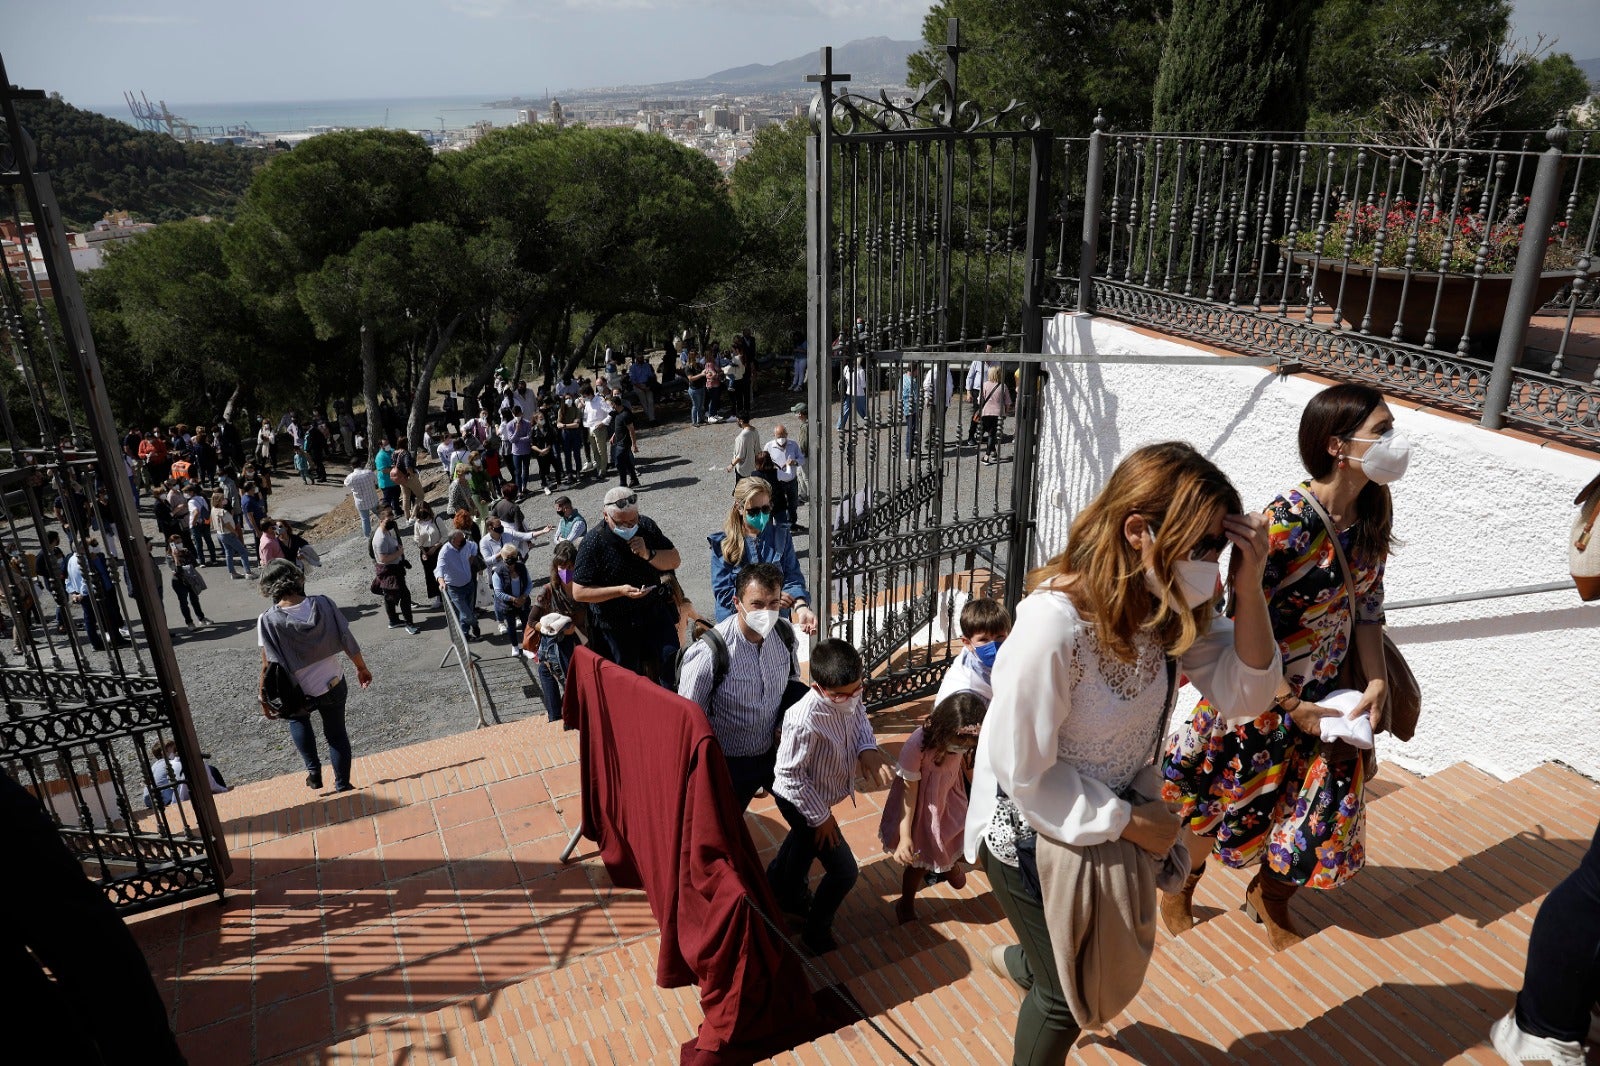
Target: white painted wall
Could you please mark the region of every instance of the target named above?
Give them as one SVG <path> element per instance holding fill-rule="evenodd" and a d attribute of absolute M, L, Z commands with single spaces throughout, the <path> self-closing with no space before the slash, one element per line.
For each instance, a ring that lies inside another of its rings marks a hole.
<path fill-rule="evenodd" d="M 1380 739 L 1380 756 L 1425 774 L 1463 760 L 1506 779 L 1556 759 L 1600 778 L 1600 603 L 1585 605 L 1570 591 L 1398 611 L 1389 614 L 1389 630 L 1415 671 L 1423 692 L 1422 722 L 1412 743 Z M 1035 564 L 1063 547 L 1071 518 L 1099 489 L 1119 459 L 1144 443 L 1184 439 L 1215 460 L 1233 479 L 1249 508 L 1259 507 L 1304 477 L 1295 440 L 1301 410 L 1322 384 L 1251 367 L 1050 363 L 1043 407 Z M 1403 541 L 1387 568 L 1386 597 L 1391 602 L 1567 579 L 1566 535 L 1573 517 L 1572 496 L 1600 470 L 1599 462 L 1441 416 L 1392 400 L 1397 425 L 1414 443 L 1410 470 L 1394 488 L 1396 534 Z M 1153 338 L 1109 320 L 1062 314 L 1046 325 L 1045 354 L 1193 356 L 1197 350 L 1175 340 Z"/>

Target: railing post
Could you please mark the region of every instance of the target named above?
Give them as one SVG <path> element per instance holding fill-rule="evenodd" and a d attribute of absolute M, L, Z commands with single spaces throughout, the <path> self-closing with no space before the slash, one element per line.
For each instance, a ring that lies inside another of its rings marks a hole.
<path fill-rule="evenodd" d="M 1538 309 L 1537 290 L 1545 259 L 1550 228 L 1560 207 L 1560 186 L 1565 163 L 1563 150 L 1569 135 L 1561 117 L 1557 116 L 1556 125 L 1545 133 L 1550 147 L 1539 157 L 1510 290 L 1495 353 L 1492 373 L 1485 399 L 1481 422 L 1485 428 L 1498 429 L 1504 425 L 1504 414 L 1511 395 L 1513 370 L 1520 361 L 1532 316 Z"/>
<path fill-rule="evenodd" d="M 1101 217 L 1105 147 L 1105 129 L 1108 124 L 1102 113 L 1097 113 L 1089 139 L 1084 198 L 1084 219 L 1080 248 L 1078 310 L 1084 313 L 1093 312 L 1093 273 L 1098 254 L 1098 234 Z"/>

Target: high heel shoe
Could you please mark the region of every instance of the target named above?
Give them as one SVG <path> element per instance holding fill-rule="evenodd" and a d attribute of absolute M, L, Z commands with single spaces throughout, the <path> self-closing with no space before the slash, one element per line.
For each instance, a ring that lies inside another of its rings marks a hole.
<path fill-rule="evenodd" d="M 1171 894 L 1163 892 L 1160 898 L 1159 910 L 1164 925 L 1171 935 L 1178 936 L 1194 927 L 1197 923 L 1192 907 L 1195 889 L 1205 872 L 1205 865 L 1203 864 L 1189 874 L 1180 892 Z"/>
<path fill-rule="evenodd" d="M 1247 916 L 1264 927 L 1270 949 L 1276 953 L 1285 950 L 1301 942 L 1304 938 L 1295 928 L 1287 904 L 1300 886 L 1274 879 L 1264 878 L 1259 870 L 1247 888 L 1245 910 Z"/>

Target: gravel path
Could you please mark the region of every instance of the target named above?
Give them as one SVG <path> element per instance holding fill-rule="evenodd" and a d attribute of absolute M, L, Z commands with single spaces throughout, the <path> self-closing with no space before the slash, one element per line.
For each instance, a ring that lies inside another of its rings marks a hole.
<path fill-rule="evenodd" d="M 347 718 L 356 760 L 353 780 L 361 784 L 360 755 L 457 733 L 478 725 L 462 674 L 455 662 L 439 667 L 450 646 L 443 614 L 428 610 L 414 546 L 406 545 L 414 566 L 408 576 L 421 634 L 388 629 L 381 601 L 370 593 L 371 563 L 347 496 L 339 483 L 306 487 L 294 476 L 277 481 L 270 503 L 271 515 L 307 526 L 325 565 L 308 579 L 308 591 L 331 596 L 344 610 L 375 679 L 370 690 L 352 689 Z M 297 770 L 300 764 L 284 723 L 263 718 L 255 701 L 259 669 L 254 622 L 266 605 L 253 581 L 230 580 L 221 566 L 205 570 L 209 586 L 201 601 L 212 625 L 186 632 L 171 590 L 165 600 L 183 680 L 201 744 L 232 782 L 246 782 Z M 732 452 L 736 423 L 690 428 L 685 405 L 657 408 L 663 422 L 640 432 L 641 511 L 654 519 L 685 556 L 679 579 L 702 613 L 711 614 L 709 551 L 704 537 L 722 526 L 733 478 L 724 469 Z M 492 616 L 482 626 L 488 639 L 475 645 L 483 677 L 502 721 L 544 713 L 535 680 L 524 661 L 510 654 L 509 638 L 496 636 Z M 779 421 L 795 425 L 787 410 L 798 397 L 778 389 L 756 403 L 756 427 L 765 440 Z M 566 492 L 592 525 L 600 520 L 603 492 L 613 484 L 590 481 Z M 536 494 L 522 503 L 529 522 L 536 527 L 554 521 L 553 498 Z M 537 579 L 548 571 L 550 546 L 547 537 L 529 556 L 529 572 Z M 330 466 L 330 478 L 342 479 L 347 468 Z M 354 529 L 338 537 L 325 531 Z M 805 555 L 806 536 L 796 545 Z"/>

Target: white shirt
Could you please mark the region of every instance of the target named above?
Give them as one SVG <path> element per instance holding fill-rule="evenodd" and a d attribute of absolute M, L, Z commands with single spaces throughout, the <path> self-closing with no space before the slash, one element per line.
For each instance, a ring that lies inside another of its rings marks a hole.
<path fill-rule="evenodd" d="M 354 470 L 344 478 L 344 485 L 351 493 L 359 512 L 374 510 L 381 502 L 377 486 L 376 475 L 372 470 L 363 467 Z"/>
<path fill-rule="evenodd" d="M 781 441 L 775 438 L 765 444 L 764 449 L 772 459 L 777 468 L 777 477 L 780 482 L 789 482 L 795 480 L 797 468 L 804 462 L 804 457 L 800 450 L 798 443 L 791 438 L 785 438 Z"/>
<path fill-rule="evenodd" d="M 935 373 L 944 375 L 946 386 L 945 400 L 947 407 L 953 399 L 954 386 L 952 377 L 943 366 L 930 369 L 924 377 L 922 386 L 925 405 L 929 407 L 935 406 Z"/>
<path fill-rule="evenodd" d="M 502 529 L 502 537 L 496 538 L 491 534 L 485 534 L 479 541 L 479 555 L 487 563 L 492 563 L 504 546 L 509 543 L 517 546 L 520 555 L 526 556 L 535 534 L 522 532 L 505 525 Z"/>
<path fill-rule="evenodd" d="M 1127 664 L 1102 651 L 1091 624 L 1083 619 L 1066 593 L 1041 589 L 1020 602 L 1012 631 L 999 652 L 992 676 L 993 697 L 979 738 L 965 831 L 965 855 L 971 863 L 995 813 L 997 789 L 1003 789 L 1034 830 L 1072 846 L 1087 846 L 1119 838 L 1129 821 L 1132 807 L 1116 796 L 1151 759 L 1156 730 L 1165 728 L 1166 673 L 1162 651 L 1151 636 L 1140 634 L 1138 662 Z M 1267 669 L 1245 667 L 1234 650 L 1232 620 L 1215 619 L 1206 635 L 1180 659 L 1179 668 L 1232 726 L 1248 722 L 1270 707 L 1283 674 L 1277 648 Z"/>
<path fill-rule="evenodd" d="M 590 431 L 608 422 L 611 413 L 608 401 L 597 395 L 582 401 L 580 406 L 583 426 L 586 431 Z"/>
<path fill-rule="evenodd" d="M 961 691 L 975 692 L 987 705 L 992 699 L 993 692 L 991 681 L 973 652 L 969 649 L 964 649 L 961 654 L 946 672 L 935 697 L 934 706 L 938 706 L 948 696 Z"/>

